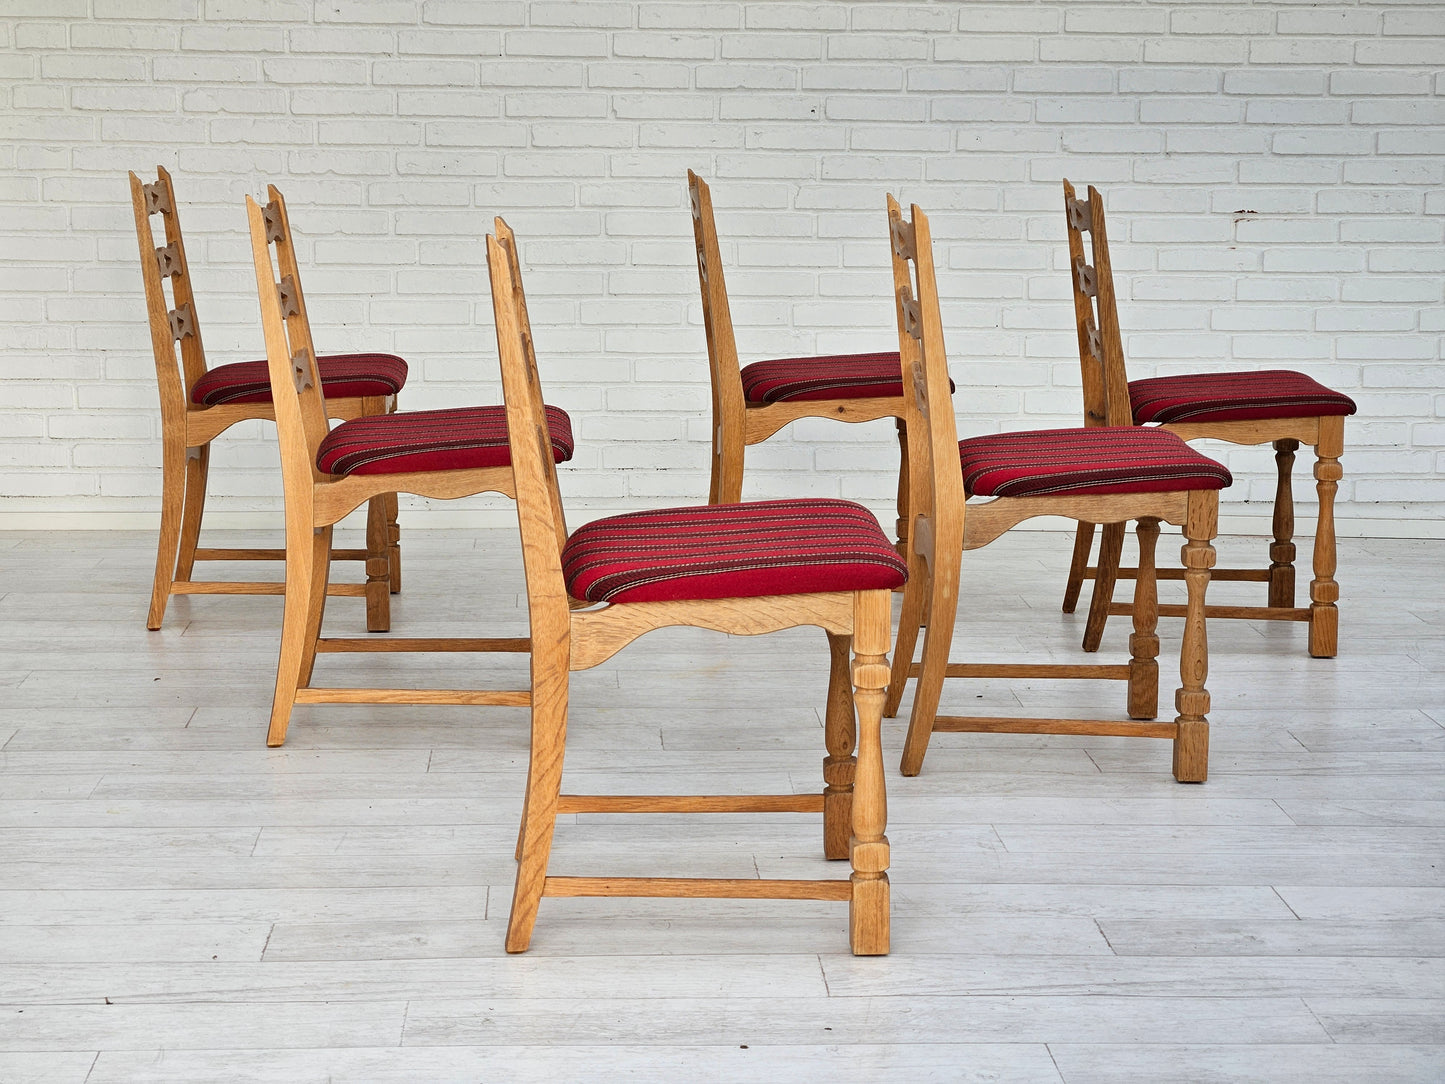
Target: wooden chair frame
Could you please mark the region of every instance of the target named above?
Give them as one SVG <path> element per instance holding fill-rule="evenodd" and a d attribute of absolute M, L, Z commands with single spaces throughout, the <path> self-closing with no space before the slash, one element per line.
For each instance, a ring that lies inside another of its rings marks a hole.
<path fill-rule="evenodd" d="M 531 632 L 531 745 L 525 802 L 517 850 L 519 864 L 506 941 L 509 953 L 528 949 L 542 896 L 619 896 L 762 898 L 846 900 L 850 905 L 850 943 L 854 954 L 884 954 L 889 948 L 889 850 L 880 730 L 890 628 L 889 591 L 879 590 L 736 599 L 641 602 L 594 606 L 568 597 L 560 557 L 567 535 L 553 460 L 549 454 L 534 352 L 520 297 L 515 242 L 499 218 L 496 236 L 488 236 L 488 255 L 526 574 Z M 756 634 L 804 625 L 820 625 L 828 635 L 831 663 L 825 731 L 824 792 L 810 795 L 635 796 L 562 794 L 560 788 L 567 725 L 570 672 L 594 668 L 649 630 L 682 624 L 734 634 Z M 825 856 L 852 860 L 849 880 L 782 880 L 585 876 L 551 876 L 547 872 L 556 816 L 582 812 L 708 813 L 713 812 L 823 812 Z M 850 685 L 848 667 L 850 641 L 854 652 Z"/>
<path fill-rule="evenodd" d="M 792 422 L 805 417 L 820 417 L 853 424 L 892 417 L 896 420 L 900 457 L 897 530 L 899 553 L 905 552 L 908 523 L 908 443 L 902 396 L 793 400 L 765 404 L 749 403 L 745 397 L 709 186 L 689 169 L 688 182 L 712 390 L 712 442 L 709 504 L 737 503 L 742 500 L 745 447 L 765 441 Z"/>
<path fill-rule="evenodd" d="M 1343 471 L 1339 461 L 1344 449 L 1344 416 L 1325 415 L 1247 420 L 1176 422 L 1157 426 L 1186 440 L 1215 439 L 1241 445 L 1272 444 L 1275 453 L 1277 480 L 1268 568 L 1214 569 L 1215 580 L 1266 582 L 1267 606 L 1209 605 L 1208 617 L 1308 622 L 1308 653 L 1315 657 L 1334 657 L 1338 649 L 1338 626 L 1334 500 Z M 1063 181 L 1070 264 L 1083 383 L 1085 425 L 1134 425 L 1101 196 L 1091 185 L 1086 200 L 1077 199 L 1073 185 Z M 1083 643 L 1086 651 L 1097 650 L 1109 615 L 1131 613 L 1134 605 L 1112 603 L 1115 580 L 1135 578 L 1138 570 L 1120 565 L 1124 533 L 1118 524 L 1103 528 L 1097 565 L 1089 565 L 1095 524 L 1079 523 L 1062 610 L 1073 613 L 1085 578 L 1095 581 Z M 1302 444 L 1315 448 L 1314 474 L 1319 503 L 1309 607 L 1295 607 L 1295 557 L 1292 473 L 1296 449 Z M 1162 616 L 1183 616 L 1184 606 L 1171 604 L 1158 607 Z M 1163 569 L 1158 577 L 1180 579 L 1183 569 Z M 1083 233 L 1089 233 L 1092 265 L 1084 254 Z"/>
<path fill-rule="evenodd" d="M 531 647 L 528 638 L 321 638 L 333 525 L 359 505 L 387 493 L 407 492 L 444 500 L 486 492 L 514 494 L 513 475 L 509 466 L 333 477 L 317 470 L 318 447 L 328 431 L 328 410 L 319 380 L 306 306 L 283 197 L 274 185 L 268 188 L 269 202 L 264 208 L 248 195 L 246 204 L 281 454 L 286 514 L 286 571 L 284 619 L 274 699 L 268 731 L 268 746 L 284 743 L 292 707 L 298 703 L 455 704 L 525 706 L 531 699 L 526 690 L 355 688 L 312 688 L 310 682 L 318 652 L 526 652 Z M 274 268 L 270 251 L 273 243 L 277 254 Z"/>
<path fill-rule="evenodd" d="M 1203 781 L 1207 776 L 1209 703 L 1204 598 L 1215 556 L 1211 542 L 1217 522 L 1216 490 L 1100 495 L 1005 497 L 966 503 L 941 325 L 928 220 L 916 204 L 905 221 L 899 203 L 887 197 L 904 384 L 916 393 L 907 399 L 913 478 L 908 576 L 884 715 L 896 715 L 908 677 L 918 678 L 901 766 L 904 775 L 918 774 L 933 732 L 1057 733 L 1171 738 L 1173 744 L 1173 774 L 1180 781 Z M 1141 551 L 1139 578 L 1140 604 L 1135 610 L 1130 662 L 1113 665 L 950 663 L 949 654 L 959 600 L 962 552 L 987 545 L 1024 520 L 1043 515 L 1064 516 L 1082 522 L 1119 523 L 1135 520 Z M 937 711 L 944 680 L 951 677 L 1107 679 L 1128 681 L 1127 720 L 938 716 Z M 1159 722 L 1154 556 L 1160 521 L 1181 525 L 1186 539 L 1182 552 L 1188 596 L 1188 611 L 1180 657 L 1181 687 L 1174 698 L 1179 715 L 1171 722 Z M 918 632 L 927 623 L 921 663 L 912 663 Z"/>
<path fill-rule="evenodd" d="M 252 419 L 275 420 L 271 403 L 231 403 L 207 406 L 192 402 L 191 391 L 208 370 L 170 173 L 158 166 L 156 182 L 147 185 L 132 171 L 129 176 L 146 303 L 157 372 L 162 421 L 163 491 L 157 555 L 147 628 L 160 629 L 171 594 L 284 594 L 283 582 L 192 580 L 195 561 L 277 561 L 285 558 L 284 548 L 223 549 L 198 547 L 208 474 L 210 442 L 236 423 Z M 400 591 L 401 573 L 396 494 L 379 494 L 369 503 L 365 550 L 345 549 L 332 552 L 332 559 L 366 561 L 366 584 L 330 583 L 328 594 L 365 597 L 368 631 L 385 631 L 389 626 L 389 594 Z M 328 416 L 341 420 L 390 412 L 397 404 L 395 397 L 345 397 L 327 401 Z M 156 247 L 151 221 L 153 215 L 161 215 L 166 245 Z M 166 299 L 164 281 L 170 280 L 173 305 Z"/>

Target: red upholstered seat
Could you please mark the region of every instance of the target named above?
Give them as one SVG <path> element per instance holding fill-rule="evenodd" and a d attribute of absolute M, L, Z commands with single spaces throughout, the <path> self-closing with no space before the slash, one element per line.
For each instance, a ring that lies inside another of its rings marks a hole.
<path fill-rule="evenodd" d="M 1190 421 L 1225 421 L 1355 414 L 1356 405 L 1350 397 L 1325 387 L 1302 373 L 1284 369 L 1252 372 L 1203 373 L 1142 379 L 1128 382 L 1134 419 L 1139 424 Z"/>
<path fill-rule="evenodd" d="M 794 400 L 842 399 L 901 396 L 902 392 L 900 357 L 897 351 L 859 354 L 779 359 L 757 362 L 742 368 L 741 375 L 745 399 L 748 403 L 763 404 Z"/>
<path fill-rule="evenodd" d="M 331 430 L 318 447 L 317 469 L 332 475 L 402 473 L 504 466 L 511 463 L 505 409 L 501 406 L 438 409 L 365 417 L 345 421 Z M 574 445 L 569 416 L 559 408 L 546 406 L 553 455 L 559 463 L 571 459 Z"/>
<path fill-rule="evenodd" d="M 333 398 L 376 396 L 384 397 L 397 393 L 405 385 L 408 369 L 404 359 L 390 354 L 361 353 L 323 356 L 317 358 L 324 394 Z M 210 370 L 193 386 L 191 398 L 194 403 L 209 406 L 227 403 L 259 403 L 272 401 L 267 362 L 263 360 L 228 364 Z"/>
<path fill-rule="evenodd" d="M 581 527 L 568 540 L 562 554 L 563 573 L 572 598 L 613 603 L 667 600 L 737 598 L 897 587 L 906 580 L 907 566 L 883 533 L 872 513 L 854 502 L 829 499 L 804 499 L 676 508 L 609 517 Z"/>
<path fill-rule="evenodd" d="M 1225 466 L 1195 451 L 1172 433 L 1135 426 L 1026 431 L 969 438 L 958 443 L 966 493 L 970 496 L 1018 497 L 1043 495 L 1154 492 L 1226 488 L 1233 480 Z"/>

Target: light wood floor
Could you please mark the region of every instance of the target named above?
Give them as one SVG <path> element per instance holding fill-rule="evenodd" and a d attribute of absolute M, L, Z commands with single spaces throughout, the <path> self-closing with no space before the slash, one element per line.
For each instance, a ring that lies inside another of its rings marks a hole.
<path fill-rule="evenodd" d="M 545 900 L 530 953 L 508 958 L 502 950 L 527 739 L 523 709 L 298 707 L 285 749 L 263 746 L 281 609 L 277 598 L 175 598 L 162 633 L 143 629 L 153 541 L 143 534 L 0 534 L 0 1082 L 36 1082 L 782 1080 L 1110 1082 L 1207 1081 L 1442 1081 L 1445 1064 L 1445 542 L 1342 541 L 1342 656 L 1308 660 L 1302 625 L 1211 624 L 1212 757 L 1208 784 L 1174 784 L 1164 741 L 936 735 L 921 777 L 896 774 L 903 721 L 885 721 L 894 903 L 892 956 L 857 960 L 847 953 L 845 907 L 833 903 Z M 820 775 L 827 643 L 815 629 L 748 641 L 688 630 L 656 634 L 575 680 L 566 789 L 620 792 L 815 789 Z M 554 872 L 827 876 L 816 817 L 761 817 L 578 817 L 558 827 Z M 1073 657 L 1083 619 L 1057 612 L 1069 541 L 1063 534 L 1018 533 L 966 559 L 956 654 Z M 405 592 L 394 601 L 394 631 L 410 635 L 523 633 L 517 536 L 501 531 L 406 533 Z M 946 689 L 945 698 L 1032 715 L 1122 707 L 1123 687 L 994 682 Z M 317 674 L 343 681 L 380 665 L 434 683 L 520 681 L 524 658 L 487 663 L 323 656 Z M 328 631 L 363 635 L 359 601 L 332 599 Z M 1233 539 L 1221 559 L 1263 551 L 1262 542 Z M 1177 650 L 1178 622 L 1164 622 L 1164 662 Z M 1116 620 L 1104 646 L 1118 656 L 1127 630 Z M 1225 584 L 1210 592 L 1217 602 L 1249 588 Z"/>

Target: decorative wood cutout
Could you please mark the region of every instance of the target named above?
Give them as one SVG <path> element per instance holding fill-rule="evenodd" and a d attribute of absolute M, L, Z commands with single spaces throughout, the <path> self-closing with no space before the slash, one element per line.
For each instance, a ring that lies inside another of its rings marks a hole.
<path fill-rule="evenodd" d="M 911 223 L 896 220 L 890 222 L 890 236 L 894 253 L 901 258 L 907 259 L 912 258 L 915 248 L 914 234 Z"/>
<path fill-rule="evenodd" d="M 267 243 L 277 242 L 283 239 L 284 233 L 279 208 L 274 200 L 265 205 L 262 212 L 266 233 Z"/>
<path fill-rule="evenodd" d="M 183 272 L 183 264 L 180 250 L 177 244 L 173 243 L 154 249 L 161 277 L 179 277 Z"/>
<path fill-rule="evenodd" d="M 912 383 L 916 404 L 921 414 L 926 418 L 929 413 L 925 373 L 922 360 L 918 359 L 912 366 Z"/>
<path fill-rule="evenodd" d="M 690 187 L 689 191 L 690 205 L 692 217 L 696 221 L 701 219 L 701 212 L 700 199 L 698 193 Z"/>
<path fill-rule="evenodd" d="M 1098 287 L 1097 274 L 1092 266 L 1079 261 L 1074 264 L 1074 269 L 1077 286 L 1080 292 L 1090 297 L 1097 297 Z"/>
<path fill-rule="evenodd" d="M 910 336 L 921 341 L 921 314 L 917 300 L 912 298 L 901 298 L 900 303 L 905 329 Z"/>
<path fill-rule="evenodd" d="M 156 183 L 142 185 L 148 214 L 162 213 L 170 215 L 173 211 L 168 190 L 161 183 Z"/>
<path fill-rule="evenodd" d="M 703 250 L 699 248 L 697 254 L 697 261 L 700 279 L 705 286 L 708 282 L 709 278 L 706 260 Z"/>
<path fill-rule="evenodd" d="M 1068 224 L 1072 229 L 1083 232 L 1089 232 L 1091 228 L 1091 210 L 1088 200 L 1073 199 L 1068 202 L 1067 211 Z"/>
<path fill-rule="evenodd" d="M 290 276 L 284 276 L 278 284 L 277 289 L 283 317 L 289 317 L 299 315 L 299 307 L 297 301 L 297 292 L 294 279 Z"/>
<path fill-rule="evenodd" d="M 1102 347 L 1102 338 L 1099 330 L 1091 321 L 1087 329 L 1086 341 L 1088 350 L 1092 358 L 1097 362 L 1102 362 L 1103 358 Z"/>
<path fill-rule="evenodd" d="M 173 339 L 179 341 L 186 337 L 195 335 L 195 327 L 193 314 L 191 306 L 187 304 L 169 312 L 169 321 Z"/>
<path fill-rule="evenodd" d="M 203 449 L 199 446 L 187 447 L 187 460 L 198 460 L 201 458 Z"/>
<path fill-rule="evenodd" d="M 303 348 L 292 355 L 291 361 L 293 370 L 293 380 L 297 394 L 303 393 L 307 388 L 312 386 L 311 371 L 308 352 Z"/>

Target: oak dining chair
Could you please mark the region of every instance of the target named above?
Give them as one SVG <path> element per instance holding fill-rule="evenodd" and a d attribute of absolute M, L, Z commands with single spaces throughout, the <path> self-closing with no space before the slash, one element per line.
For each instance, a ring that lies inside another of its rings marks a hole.
<path fill-rule="evenodd" d="M 531 637 L 531 747 L 518 855 L 518 869 L 505 945 L 510 953 L 528 949 L 542 897 L 646 896 L 810 899 L 849 902 L 849 944 L 855 954 L 885 954 L 889 948 L 889 853 L 880 727 L 890 629 L 890 591 L 903 582 L 906 568 L 870 511 L 848 501 L 820 499 L 713 504 L 606 517 L 567 534 L 527 322 L 521 304 L 515 241 L 500 218 L 488 255 L 524 561 Z M 561 793 L 571 673 L 596 667 L 647 632 L 667 626 L 692 626 L 736 635 L 766 633 L 805 625 L 821 625 L 829 641 L 831 662 L 826 714 L 822 793 L 771 795 L 586 795 Z M 547 872 L 557 816 L 586 812 L 629 813 L 821 812 L 825 857 L 850 860 L 850 878 L 792 880 L 554 875 Z"/>
<path fill-rule="evenodd" d="M 908 218 L 890 195 L 888 209 L 901 357 L 911 393 L 905 397 L 913 463 L 909 565 L 885 714 L 896 714 L 909 677 L 917 677 L 901 767 L 904 776 L 919 773 L 932 733 L 945 731 L 1139 736 L 1172 740 L 1174 777 L 1180 781 L 1203 781 L 1207 775 L 1209 730 L 1204 599 L 1215 554 L 1211 542 L 1216 526 L 1218 490 L 1231 480 L 1225 467 L 1192 450 L 1174 434 L 1132 427 L 1084 428 L 1002 433 L 957 440 L 927 216 L 914 204 Z M 1098 524 L 1136 522 L 1141 553 L 1139 588 L 1129 662 L 1115 665 L 949 662 L 955 620 L 961 604 L 968 620 L 987 618 L 967 607 L 968 593 L 960 579 L 962 552 L 986 546 L 1026 519 L 1049 515 Z M 937 714 L 945 678 L 1104 679 L 1127 681 L 1127 719 L 968 717 Z M 1157 721 L 1159 639 L 1156 632 L 1154 558 L 1160 520 L 1183 526 L 1188 611 L 1180 653 L 1181 686 L 1174 697 L 1178 714 L 1172 722 Z M 918 631 L 927 624 L 921 662 L 913 663 Z"/>
<path fill-rule="evenodd" d="M 900 554 L 906 545 L 908 476 L 909 464 L 897 351 L 771 359 L 740 366 L 709 186 L 689 169 L 688 183 L 712 390 L 712 440 L 709 503 L 735 503 L 742 499 L 745 448 L 765 441 L 797 419 L 816 417 L 851 423 L 895 418 L 900 452 L 897 534 Z"/>
<path fill-rule="evenodd" d="M 212 441 L 239 421 L 275 419 L 265 360 L 208 367 L 172 179 L 164 167 L 157 167 L 157 181 L 145 184 L 133 171 L 129 176 L 146 304 L 158 381 L 162 424 L 162 504 L 156 563 L 146 627 L 160 629 L 171 594 L 283 594 L 284 583 L 247 580 L 194 580 L 195 561 L 278 561 L 284 558 L 284 548 L 199 548 Z M 408 373 L 404 359 L 384 352 L 320 356 L 317 360 L 330 418 L 349 419 L 391 412 Z M 335 550 L 333 560 L 365 560 L 366 584 L 330 583 L 329 594 L 365 596 L 368 631 L 389 629 L 389 594 L 401 590 L 401 571 L 396 495 L 380 493 L 369 502 L 365 550 Z M 153 221 L 159 215 L 164 243 L 157 246 Z M 166 298 L 165 282 L 170 283 L 171 301 Z"/>
<path fill-rule="evenodd" d="M 526 705 L 529 693 L 519 690 L 312 687 L 311 680 L 318 652 L 527 652 L 528 638 L 325 638 L 321 636 L 333 525 L 352 510 L 381 494 L 405 492 L 443 500 L 492 491 L 510 496 L 514 491 L 505 410 L 499 405 L 382 414 L 346 420 L 328 431 L 326 407 L 284 197 L 271 185 L 264 208 L 248 195 L 246 206 L 280 447 L 286 514 L 286 570 L 284 615 L 277 675 L 267 741 L 272 746 L 283 744 L 294 705 L 322 703 Z M 542 407 L 553 459 L 568 460 L 574 450 L 570 422 L 563 410 Z"/>
<path fill-rule="evenodd" d="M 1128 380 L 1101 196 L 1092 185 L 1081 200 L 1069 180 L 1063 181 L 1071 279 L 1084 391 L 1085 425 L 1141 425 L 1171 432 L 1186 440 L 1215 439 L 1239 445 L 1272 444 L 1278 469 L 1268 568 L 1215 569 L 1215 580 L 1265 582 L 1267 606 L 1210 605 L 1209 617 L 1308 622 L 1308 654 L 1331 658 L 1339 651 L 1334 502 L 1342 472 L 1344 418 L 1357 410 L 1353 399 L 1293 370 L 1206 372 Z M 1088 565 L 1095 525 L 1083 521 L 1078 527 L 1063 604 L 1064 612 L 1074 612 L 1084 578 L 1095 580 L 1083 646 L 1090 651 L 1098 648 L 1109 614 L 1130 612 L 1133 605 L 1112 603 L 1116 578 L 1134 578 L 1135 569 L 1120 566 L 1123 532 L 1116 524 L 1103 528 L 1096 566 Z M 1318 506 L 1308 607 L 1296 607 L 1294 523 L 1292 472 L 1296 449 L 1302 444 L 1314 447 Z M 1158 608 L 1164 616 L 1181 616 L 1183 607 L 1173 604 Z M 1180 570 L 1161 570 L 1162 578 L 1178 578 Z M 1085 256 L 1083 234 L 1088 234 L 1091 254 Z"/>

